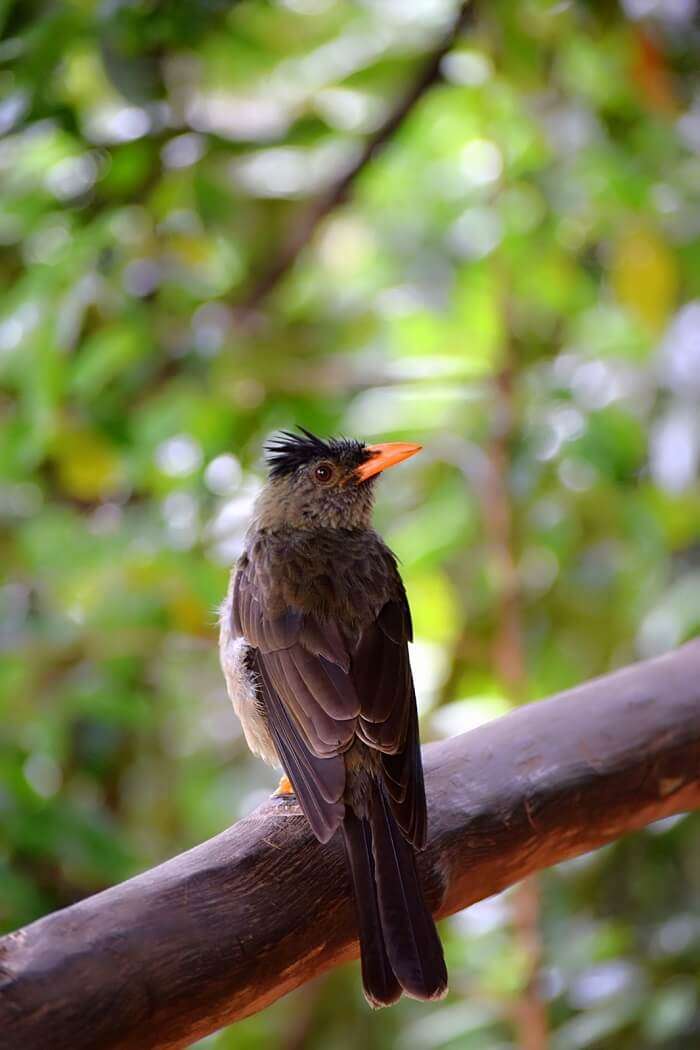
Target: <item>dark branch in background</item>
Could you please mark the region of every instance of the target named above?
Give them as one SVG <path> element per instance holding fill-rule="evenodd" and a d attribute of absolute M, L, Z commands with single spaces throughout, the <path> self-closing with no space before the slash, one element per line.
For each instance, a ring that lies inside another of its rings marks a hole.
<path fill-rule="evenodd" d="M 301 216 L 288 240 L 283 244 L 268 270 L 261 275 L 238 307 L 239 314 L 254 313 L 275 289 L 291 269 L 302 251 L 307 246 L 320 223 L 337 207 L 343 204 L 349 197 L 353 184 L 367 166 L 387 145 L 420 100 L 441 78 L 441 63 L 459 38 L 469 18 L 470 6 L 468 2 L 462 5 L 452 26 L 436 50 L 428 59 L 414 83 L 377 131 L 366 140 L 356 161 L 340 179 L 307 208 L 306 212 Z"/>
<path fill-rule="evenodd" d="M 357 954 L 354 915 L 341 843 L 319 846 L 293 804 L 271 800 L 221 835 L 155 869 L 0 939 L 0 1028 L 3 1050 L 173 1050 L 261 1009 L 298 986 Z M 669 655 L 628 668 L 545 701 L 523 707 L 468 734 L 425 748 L 431 839 L 419 862 L 427 896 L 436 915 L 446 916 L 545 867 L 593 849 L 654 820 L 700 807 L 700 643 L 699 639 Z"/>
<path fill-rule="evenodd" d="M 527 661 L 524 635 L 521 584 L 516 562 L 513 507 L 509 480 L 514 442 L 517 438 L 518 424 L 515 392 L 516 370 L 508 322 L 503 367 L 496 380 L 494 427 L 488 450 L 490 467 L 488 483 L 480 489 L 484 531 L 492 560 L 496 587 L 497 624 L 492 653 L 493 666 L 512 702 L 523 702 L 527 688 Z M 549 1043 L 547 1010 L 540 993 L 540 973 L 542 962 L 542 948 L 540 930 L 541 897 L 537 875 L 533 874 L 518 885 L 512 896 L 511 911 L 515 939 L 525 964 L 524 980 L 514 1003 L 513 1017 L 519 1050 L 545 1050 Z M 506 300 L 502 315 L 510 322 L 510 311 Z"/>

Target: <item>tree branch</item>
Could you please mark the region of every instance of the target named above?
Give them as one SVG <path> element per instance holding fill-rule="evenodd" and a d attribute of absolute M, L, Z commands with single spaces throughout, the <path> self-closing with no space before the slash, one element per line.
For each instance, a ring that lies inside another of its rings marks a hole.
<path fill-rule="evenodd" d="M 488 483 L 481 490 L 483 525 L 495 571 L 498 616 L 492 654 L 493 667 L 512 700 L 521 701 L 527 694 L 527 658 L 523 624 L 521 583 L 516 563 L 514 527 L 514 508 L 508 481 L 512 463 L 512 449 L 517 430 L 516 372 L 509 330 L 506 336 L 503 368 L 497 378 L 494 428 L 488 447 L 490 469 Z M 534 874 L 520 882 L 512 896 L 511 907 L 514 937 L 525 964 L 524 979 L 512 1012 L 519 1050 L 545 1050 L 549 1045 L 549 1021 L 547 1009 L 540 990 L 540 972 L 542 964 L 542 943 L 540 929 L 541 897 L 538 876 Z M 506 301 L 504 315 L 510 320 L 510 311 Z"/>
<path fill-rule="evenodd" d="M 357 954 L 353 910 L 341 843 L 319 846 L 293 805 L 270 800 L 223 834 L 150 871 L 0 939 L 0 1031 L 7 1050 L 56 1050 L 180 1048 L 221 1026 L 254 1013 L 306 981 Z M 597 847 L 661 817 L 700 807 L 700 643 L 699 639 L 670 654 L 593 681 L 551 699 L 528 705 L 472 732 L 424 749 L 430 820 L 430 842 L 419 863 L 427 896 L 437 916 L 446 916 L 525 877 L 529 873 Z"/>
<path fill-rule="evenodd" d="M 339 180 L 313 202 L 300 218 L 287 241 L 283 244 L 268 270 L 262 274 L 237 309 L 241 314 L 254 313 L 274 290 L 292 268 L 301 252 L 307 246 L 320 223 L 337 207 L 346 201 L 356 180 L 367 166 L 387 145 L 417 104 L 441 76 L 440 68 L 443 60 L 459 38 L 469 16 L 469 3 L 465 2 L 461 7 L 450 29 L 434 53 L 430 56 L 413 84 L 384 122 L 366 141 L 354 164 Z"/>

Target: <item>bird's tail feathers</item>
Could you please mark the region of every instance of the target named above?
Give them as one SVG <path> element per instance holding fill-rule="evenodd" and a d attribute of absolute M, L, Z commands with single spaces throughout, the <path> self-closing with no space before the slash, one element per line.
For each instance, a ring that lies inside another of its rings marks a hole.
<path fill-rule="evenodd" d="M 348 808 L 343 825 L 345 843 L 353 884 L 361 954 L 362 979 L 365 996 L 372 1007 L 389 1006 L 401 997 L 401 987 L 396 978 L 387 954 L 378 906 L 369 822 L 358 817 Z"/>
<path fill-rule="evenodd" d="M 442 998 L 447 992 L 447 975 L 442 948 L 432 916 L 425 902 L 419 882 L 414 852 L 401 833 L 378 783 L 373 780 L 368 819 L 359 817 L 347 808 L 343 828 L 346 848 L 354 886 L 361 953 L 362 976 L 365 995 L 370 1005 L 377 1007 L 394 1003 L 403 991 L 414 999 L 429 1000 Z"/>

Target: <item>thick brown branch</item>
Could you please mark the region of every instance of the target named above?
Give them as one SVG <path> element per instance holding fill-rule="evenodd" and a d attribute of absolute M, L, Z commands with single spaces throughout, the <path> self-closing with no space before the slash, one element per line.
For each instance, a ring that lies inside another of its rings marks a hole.
<path fill-rule="evenodd" d="M 358 953 L 350 891 L 340 842 L 323 847 L 313 839 L 303 818 L 285 803 L 271 800 L 221 835 L 151 871 L 35 923 L 0 940 L 0 1030 L 6 1050 L 103 1050 L 183 1047 L 212 1030 L 253 1013 L 308 980 Z M 553 698 L 521 708 L 470 733 L 425 749 L 431 840 L 419 863 L 428 897 L 437 915 L 448 915 L 511 884 L 534 871 L 599 846 L 659 818 L 700 807 L 700 639 L 664 657 L 630 667 Z"/>
<path fill-rule="evenodd" d="M 238 309 L 242 315 L 256 311 L 291 269 L 300 254 L 310 241 L 319 224 L 337 207 L 346 201 L 354 183 L 372 159 L 383 150 L 420 100 L 439 79 L 442 61 L 458 39 L 468 18 L 469 4 L 464 3 L 448 33 L 424 65 L 415 81 L 383 123 L 365 142 L 355 162 L 340 179 L 314 201 L 300 218 L 287 241 L 283 244 L 268 270 L 261 275 Z"/>

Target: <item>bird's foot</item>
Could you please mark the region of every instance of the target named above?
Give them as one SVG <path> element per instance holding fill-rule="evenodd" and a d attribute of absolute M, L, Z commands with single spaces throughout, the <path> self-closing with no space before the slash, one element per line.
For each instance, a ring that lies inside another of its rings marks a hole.
<path fill-rule="evenodd" d="M 280 779 L 278 787 L 271 797 L 276 798 L 293 799 L 295 796 L 295 792 L 290 780 L 285 774 Z"/>

